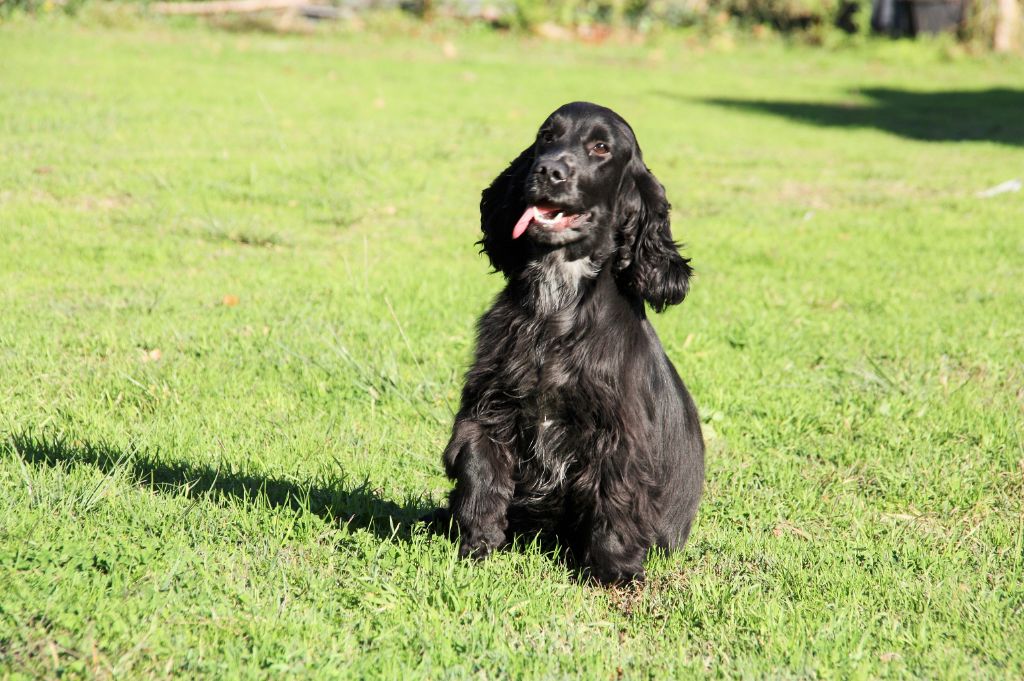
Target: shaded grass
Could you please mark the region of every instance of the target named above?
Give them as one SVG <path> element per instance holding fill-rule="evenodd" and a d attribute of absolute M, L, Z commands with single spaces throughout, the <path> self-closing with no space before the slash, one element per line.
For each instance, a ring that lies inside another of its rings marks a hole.
<path fill-rule="evenodd" d="M 1024 249 L 1021 194 L 978 199 L 975 192 L 1021 174 L 1019 142 L 1002 135 L 927 134 L 919 119 L 956 132 L 960 124 L 920 110 L 969 95 L 972 131 L 1010 118 L 985 92 L 1017 92 L 1022 65 L 983 60 L 948 63 L 901 45 L 828 53 L 760 44 L 729 53 L 700 52 L 680 43 L 592 48 L 458 34 L 454 59 L 430 36 L 322 35 L 299 39 L 142 24 L 134 32 L 25 21 L 0 27 L 0 576 L 0 670 L 17 676 L 396 677 L 663 678 L 701 673 L 732 677 L 1019 677 L 1024 671 L 1024 454 L 1022 450 Z M 448 489 L 438 462 L 471 348 L 474 320 L 500 285 L 475 250 L 478 192 L 529 140 L 544 114 L 574 98 L 594 99 L 621 111 L 636 128 L 648 162 L 673 200 L 675 230 L 699 270 L 691 298 L 654 322 L 701 409 L 709 445 L 707 492 L 691 542 L 682 554 L 649 559 L 649 583 L 638 591 L 593 589 L 535 545 L 475 565 L 457 562 L 451 543 L 408 524 Z M 828 120 L 718 101 L 811 102 L 842 109 L 853 92 L 888 92 L 898 129 L 885 118 Z"/>
<path fill-rule="evenodd" d="M 718 104 L 768 112 L 824 126 L 875 127 L 903 137 L 927 141 L 990 141 L 1011 145 L 1024 145 L 1024 124 L 1019 113 L 1024 107 L 1024 89 L 996 88 L 985 90 L 972 90 L 927 92 L 875 87 L 852 92 L 850 100 L 837 103 L 750 101 L 727 99 L 711 100 Z"/>

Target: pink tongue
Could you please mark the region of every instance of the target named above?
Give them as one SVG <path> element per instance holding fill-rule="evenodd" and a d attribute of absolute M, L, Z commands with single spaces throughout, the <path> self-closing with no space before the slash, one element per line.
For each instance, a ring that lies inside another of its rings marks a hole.
<path fill-rule="evenodd" d="M 515 225 L 512 234 L 512 239 L 517 239 L 524 233 L 532 220 L 534 215 L 534 206 L 528 206 Z"/>

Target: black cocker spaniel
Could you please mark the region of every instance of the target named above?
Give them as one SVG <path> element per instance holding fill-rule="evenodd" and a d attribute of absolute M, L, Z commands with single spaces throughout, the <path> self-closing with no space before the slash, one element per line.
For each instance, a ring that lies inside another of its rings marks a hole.
<path fill-rule="evenodd" d="M 475 362 L 468 372 L 450 443 L 442 456 L 447 474 L 456 481 L 449 500 L 450 517 L 461 536 L 460 555 L 481 558 L 505 544 L 514 532 L 554 537 L 583 570 L 605 584 L 643 579 L 643 560 L 650 547 L 681 548 L 686 541 L 700 500 L 704 476 L 704 447 L 697 410 L 646 316 L 644 302 L 659 312 L 684 300 L 692 270 L 672 239 L 665 189 L 646 167 L 631 127 L 613 111 L 590 103 L 574 102 L 560 107 L 543 123 L 536 139 L 481 195 L 482 246 L 494 267 L 504 275 L 508 284 L 479 322 Z"/>

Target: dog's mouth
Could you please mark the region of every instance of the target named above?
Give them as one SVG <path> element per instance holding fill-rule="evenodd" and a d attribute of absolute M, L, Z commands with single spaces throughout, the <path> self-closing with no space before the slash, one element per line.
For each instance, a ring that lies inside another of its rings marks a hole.
<path fill-rule="evenodd" d="M 517 239 L 532 225 L 546 232 L 560 232 L 574 225 L 583 218 L 585 214 L 578 214 L 570 213 L 559 207 L 547 204 L 537 204 L 528 206 L 513 228 L 512 238 Z"/>

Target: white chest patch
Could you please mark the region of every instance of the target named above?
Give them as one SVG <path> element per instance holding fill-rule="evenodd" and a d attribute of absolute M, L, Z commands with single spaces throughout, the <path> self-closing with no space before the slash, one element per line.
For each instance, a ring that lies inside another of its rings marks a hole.
<path fill-rule="evenodd" d="M 567 262 L 562 251 L 555 251 L 532 263 L 528 267 L 537 309 L 541 314 L 549 314 L 565 307 L 577 299 L 583 279 L 593 279 L 597 274 L 598 268 L 588 256 Z"/>

